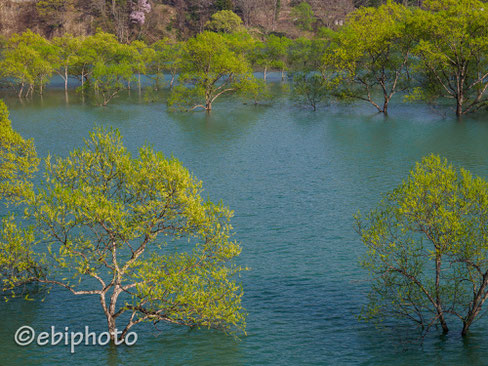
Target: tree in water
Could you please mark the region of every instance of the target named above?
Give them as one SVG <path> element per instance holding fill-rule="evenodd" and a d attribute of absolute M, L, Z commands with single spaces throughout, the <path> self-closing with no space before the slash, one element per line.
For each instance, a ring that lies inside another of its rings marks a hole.
<path fill-rule="evenodd" d="M 148 146 L 141 147 L 137 156 L 133 156 L 124 148 L 119 132 L 96 130 L 85 143 L 85 148 L 74 150 L 67 158 L 46 158 L 43 184 L 22 201 L 28 206 L 24 216 L 25 224 L 34 223 L 28 230 L 21 230 L 12 219 L 5 221 L 0 241 L 0 274 L 5 288 L 13 288 L 30 283 L 36 283 L 63 288 L 78 296 L 93 296 L 99 300 L 112 340 L 123 340 L 132 327 L 142 322 L 165 322 L 192 327 L 200 327 L 228 332 L 245 330 L 245 314 L 241 305 L 242 289 L 234 277 L 242 270 L 231 262 L 241 251 L 238 243 L 232 240 L 231 211 L 221 204 L 215 204 L 201 197 L 202 185 L 177 159 L 165 157 Z M 34 238 L 46 243 L 47 248 L 40 250 L 34 245 Z M 22 254 L 12 263 L 12 245 Z"/>
<path fill-rule="evenodd" d="M 170 107 L 185 107 L 190 110 L 200 108 L 207 111 L 211 110 L 216 99 L 223 95 L 240 92 L 245 93 L 249 89 L 253 89 L 256 85 L 256 80 L 253 75 L 249 63 L 243 54 L 238 52 L 241 43 L 238 39 L 211 32 L 204 32 L 187 41 L 182 58 L 182 73 L 179 77 L 179 84 L 173 88 L 168 103 Z"/>
<path fill-rule="evenodd" d="M 340 85 L 342 97 L 366 101 L 376 108 L 379 113 L 388 114 L 389 104 L 393 96 L 399 92 L 407 90 L 410 84 L 410 78 L 409 67 L 411 63 L 413 49 L 416 44 L 418 26 L 413 25 L 415 17 L 411 9 L 390 2 L 377 8 L 360 8 L 350 15 L 346 24 L 338 33 L 338 42 L 334 50 L 325 54 L 323 63 L 335 67 L 337 75 L 344 80 Z"/>
<path fill-rule="evenodd" d="M 372 280 L 368 306 L 364 310 L 363 318 L 371 320 L 380 320 L 391 316 L 415 323 L 424 334 L 434 327 L 438 327 L 446 334 L 455 321 L 461 321 L 460 331 L 463 336 L 467 334 L 471 326 L 479 317 L 485 301 L 488 297 L 488 193 L 488 183 L 480 177 L 475 177 L 463 169 L 457 170 L 444 159 L 431 154 L 420 162 L 401 185 L 389 193 L 378 207 L 365 216 L 357 214 L 357 230 L 367 250 L 361 263 L 369 272 Z"/>
<path fill-rule="evenodd" d="M 485 25 L 488 21 L 488 16 L 485 3 L 481 1 L 462 0 L 455 2 L 448 0 L 429 0 L 424 3 L 426 10 L 417 11 L 415 19 L 416 28 L 420 31 L 420 41 L 414 50 L 415 54 L 420 60 L 417 70 L 419 74 L 420 86 L 412 91 L 408 99 L 414 100 L 419 99 L 434 104 L 441 100 L 445 99 L 453 101 L 455 114 L 459 117 L 468 113 L 475 112 L 488 106 L 488 61 L 486 55 L 488 51 L 488 31 Z"/>

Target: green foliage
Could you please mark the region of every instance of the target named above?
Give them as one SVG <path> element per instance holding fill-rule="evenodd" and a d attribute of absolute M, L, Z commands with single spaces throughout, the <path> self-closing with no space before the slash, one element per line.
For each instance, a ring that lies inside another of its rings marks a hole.
<path fill-rule="evenodd" d="M 268 103 L 272 100 L 273 96 L 268 85 L 266 84 L 264 80 L 256 79 L 253 83 L 248 85 L 248 88 L 239 94 L 244 99 L 244 103 L 250 100 L 255 106 L 262 103 L 264 104 Z"/>
<path fill-rule="evenodd" d="M 41 95 L 45 86 L 54 72 L 52 60 L 55 56 L 55 49 L 48 41 L 39 35 L 29 30 L 21 34 L 15 34 L 11 36 L 6 45 L 6 48 L 3 53 L 3 59 L 0 63 L 0 77 L 8 78 L 18 89 L 19 97 L 23 97 L 24 87 L 29 86 L 26 95 L 32 95 L 37 86 Z"/>
<path fill-rule="evenodd" d="M 99 60 L 94 66 L 91 75 L 91 83 L 96 99 L 98 105 L 105 106 L 108 104 L 113 97 L 126 88 L 126 82 L 135 80 L 133 65 L 126 62 L 118 64 L 106 64 Z"/>
<path fill-rule="evenodd" d="M 291 16 L 293 17 L 296 25 L 302 30 L 307 31 L 311 31 L 314 21 L 314 13 L 310 4 L 304 1 L 292 8 Z"/>
<path fill-rule="evenodd" d="M 245 30 L 242 24 L 242 19 L 236 14 L 230 10 L 221 10 L 211 16 L 211 20 L 207 22 L 205 26 L 208 30 L 221 33 L 231 33 Z"/>
<path fill-rule="evenodd" d="M 10 297 L 16 297 L 19 292 L 19 287 L 31 281 L 32 278 L 43 277 L 43 257 L 38 255 L 35 251 L 35 242 L 32 230 L 22 230 L 15 222 L 15 217 L 11 215 L 2 218 L 0 230 L 0 291 L 7 302 Z"/>
<path fill-rule="evenodd" d="M 12 129 L 8 116 L 7 106 L 0 99 L 0 197 L 6 202 L 18 202 L 32 197 L 33 192 L 31 180 L 33 173 L 37 170 L 38 162 L 37 155 L 31 140 L 25 140 Z M 34 259 L 32 248 L 34 244 L 34 239 L 30 230 L 23 230 L 16 225 L 13 215 L 11 215 L 3 217 L 0 229 L 0 292 L 11 290 L 18 284 L 23 282 L 34 274 L 41 274 L 41 266 Z"/>
<path fill-rule="evenodd" d="M 82 43 L 81 39 L 70 34 L 66 34 L 60 37 L 55 37 L 51 40 L 55 48 L 53 60 L 53 66 L 56 71 L 63 79 L 65 84 L 65 90 L 68 90 L 68 84 L 69 76 L 71 73 L 71 68 L 79 62 L 80 54 Z"/>
<path fill-rule="evenodd" d="M 488 62 L 486 57 L 488 50 L 488 30 L 486 26 L 488 19 L 485 2 L 468 0 L 455 1 L 447 0 L 431 0 L 424 3 L 427 10 L 416 12 L 416 27 L 421 30 L 420 42 L 414 50 L 421 61 L 416 69 L 421 79 L 420 90 L 413 97 L 431 102 L 435 102 L 441 98 L 446 98 L 454 101 L 456 114 L 459 116 L 488 107 L 488 99 L 486 93 L 488 85 Z"/>
<path fill-rule="evenodd" d="M 151 48 L 153 51 L 153 55 L 149 59 L 149 63 L 148 68 L 154 80 L 154 87 L 156 90 L 160 89 L 165 71 L 169 73 L 171 77 L 170 86 L 172 88 L 177 74 L 180 70 L 182 65 L 183 59 L 182 57 L 184 49 L 184 44 L 181 42 L 174 42 L 167 39 L 163 39 L 154 43 Z"/>
<path fill-rule="evenodd" d="M 364 100 L 370 103 L 380 112 L 387 114 L 388 105 L 392 97 L 399 91 L 405 90 L 409 85 L 409 74 L 408 70 L 411 59 L 411 51 L 414 46 L 415 38 L 415 28 L 412 24 L 413 20 L 412 11 L 404 6 L 391 3 L 375 8 L 361 8 L 351 14 L 346 25 L 338 34 L 338 45 L 333 54 L 326 54 L 323 63 L 333 65 L 344 80 L 342 94 L 346 97 Z M 375 95 L 378 91 L 381 96 L 381 102 L 375 100 Z"/>
<path fill-rule="evenodd" d="M 318 104 L 323 101 L 330 98 L 334 85 L 332 85 L 325 80 L 321 74 L 313 73 L 306 73 L 302 72 L 294 75 L 293 78 L 293 97 L 300 103 L 309 105 L 316 111 Z M 332 81 L 333 84 L 336 81 Z"/>
<path fill-rule="evenodd" d="M 85 76 L 89 81 L 83 87 L 92 92 L 98 105 L 106 106 L 119 92 L 126 88 L 126 85 L 135 79 L 134 72 L 141 69 L 141 55 L 136 47 L 119 43 L 114 35 L 106 33 L 100 32 L 95 35 L 87 38 L 83 41 L 82 49 L 87 51 L 79 61 L 86 67 Z"/>
<path fill-rule="evenodd" d="M 2 199 L 17 200 L 24 196 L 28 196 L 32 188 L 31 179 L 33 174 L 37 169 L 38 161 L 36 152 L 32 140 L 25 140 L 16 132 L 12 129 L 11 124 L 8 118 L 8 111 L 6 106 L 2 100 L 0 100 L 0 195 Z"/>
<path fill-rule="evenodd" d="M 201 108 L 210 111 L 215 100 L 222 95 L 236 92 L 245 93 L 248 89 L 256 87 L 256 82 L 249 64 L 244 55 L 234 50 L 239 50 L 232 38 L 227 38 L 219 34 L 211 32 L 205 32 L 186 41 L 183 57 L 182 72 L 179 77 L 180 85 L 174 88 L 168 101 L 169 107 L 186 107 L 192 109 Z"/>
<path fill-rule="evenodd" d="M 292 42 L 289 38 L 276 36 L 272 34 L 267 38 L 265 42 L 256 44 L 256 48 L 252 57 L 253 59 L 253 63 L 264 68 L 264 78 L 266 81 L 266 73 L 268 69 L 279 69 L 282 73 L 282 79 L 284 79 L 284 71 L 287 70 L 287 64 L 288 48 Z"/>
<path fill-rule="evenodd" d="M 488 293 L 488 183 L 482 178 L 474 177 L 464 169 L 456 170 L 443 159 L 433 155 L 423 159 L 400 186 L 388 194 L 378 207 L 365 216 L 357 215 L 357 227 L 367 251 L 361 265 L 370 272 L 372 283 L 369 306 L 365 310 L 365 318 L 372 319 L 394 316 L 414 322 L 425 332 L 438 324 L 444 332 L 448 331 L 448 322 L 459 318 L 463 324 L 462 335 L 466 334 L 471 324 L 479 316 L 482 305 Z"/>
<path fill-rule="evenodd" d="M 423 7 L 406 7 L 411 3 L 406 1 L 379 1 L 376 7 L 363 7 L 372 2 L 361 2 L 360 7 L 349 15 L 345 26 L 336 31 L 321 26 L 312 38 L 300 37 L 292 40 L 279 33 L 273 33 L 266 37 L 258 30 L 251 34 L 243 27 L 240 17 L 224 6 L 226 1 L 213 4 L 218 8 L 222 5 L 222 10 L 213 14 L 206 27 L 218 33 L 218 37 L 207 31 L 181 43 L 164 37 L 151 45 L 138 41 L 122 45 L 114 35 L 99 31 L 93 36 L 77 37 L 67 34 L 49 41 L 30 31 L 0 40 L 3 51 L 0 60 L 0 78 L 3 85 L 17 87 L 19 97 L 30 96 L 37 90 L 41 93 L 54 71 L 64 79 L 66 91 L 70 75 L 79 78 L 82 85 L 80 90 L 94 96 L 97 104 L 105 105 L 125 88 L 129 88 L 137 73 L 140 87 L 141 73 L 154 80 L 153 90 L 158 91 L 164 83 L 165 74 L 170 76 L 169 88 L 174 89 L 168 102 L 171 107 L 186 108 L 200 107 L 209 110 L 215 98 L 223 94 L 241 91 L 246 95 L 261 96 L 265 95 L 251 74 L 251 68 L 262 71 L 265 82 L 269 70 L 280 71 L 284 81 L 286 72 L 319 72 L 329 85 L 335 85 L 334 95 L 344 100 L 362 100 L 369 103 L 382 113 L 387 114 L 392 98 L 401 92 L 407 101 L 421 100 L 430 103 L 454 101 L 457 116 L 488 108 L 488 31 L 485 25 L 488 21 L 488 14 L 480 0 L 426 0 Z M 308 2 L 293 2 L 295 6 L 292 12 L 303 29 L 311 29 L 313 13 Z M 50 0 L 37 2 L 39 12 L 55 9 L 71 1 Z M 192 13 L 200 23 L 199 28 L 203 30 L 206 17 L 196 3 L 192 3 Z M 123 8 L 128 6 L 126 2 L 116 2 L 114 17 Z M 279 12 L 280 2 L 274 2 L 275 15 Z M 178 86 L 173 88 L 180 73 L 182 77 Z M 215 74 L 214 64 L 220 72 Z"/>
<path fill-rule="evenodd" d="M 288 47 L 287 62 L 289 68 L 295 71 L 322 71 L 325 66 L 323 62 L 325 54 L 329 51 L 332 46 L 330 38 L 319 38 L 311 39 L 300 37 L 290 42 Z"/>
<path fill-rule="evenodd" d="M 11 218 L 4 220 L 3 238 L 0 242 L 0 268 L 18 268 L 18 272 L 32 268 L 31 258 L 37 266 L 41 260 L 46 269 L 38 276 L 32 270 L 24 280 L 59 286 L 69 290 L 76 295 L 98 295 L 111 333 L 115 328 L 119 315 L 129 313 L 122 338 L 132 326 L 143 321 L 163 321 L 194 327 L 212 328 L 224 331 L 244 330 L 245 315 L 241 306 L 242 289 L 233 278 L 242 270 L 229 262 L 241 252 L 238 243 L 232 240 L 231 211 L 220 203 L 215 204 L 201 197 L 202 185 L 177 159 L 165 157 L 148 146 L 142 147 L 135 158 L 124 148 L 119 132 L 96 130 L 85 143 L 85 148 L 75 150 L 66 158 L 46 158 L 44 179 L 34 195 L 23 200 L 27 205 L 25 221 L 33 224 L 32 231 L 21 233 Z M 13 257 L 22 242 L 33 242 L 32 232 L 47 245 L 47 257 L 32 252 L 29 245 L 20 255 Z"/>

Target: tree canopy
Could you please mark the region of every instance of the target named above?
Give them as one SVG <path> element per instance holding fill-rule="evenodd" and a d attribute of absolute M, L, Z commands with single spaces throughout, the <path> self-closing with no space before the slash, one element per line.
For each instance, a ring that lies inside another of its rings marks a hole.
<path fill-rule="evenodd" d="M 442 98 L 454 100 L 456 116 L 460 116 L 484 108 L 488 105 L 488 100 L 486 91 L 488 86 L 488 61 L 486 56 L 488 52 L 488 30 L 486 26 L 488 19 L 488 14 L 485 2 L 466 0 L 455 1 L 447 0 L 430 0 L 425 2 L 426 11 L 416 11 L 416 24 L 422 31 L 419 37 L 419 44 L 414 48 L 415 53 L 421 60 L 417 68 L 420 76 L 420 86 L 416 88 L 412 94 L 413 98 L 434 102 Z"/>
<path fill-rule="evenodd" d="M 445 334 L 449 331 L 451 323 L 458 321 L 462 323 L 461 332 L 464 336 L 479 316 L 488 294 L 488 184 L 484 179 L 474 176 L 464 169 L 457 170 L 444 159 L 432 154 L 418 163 L 404 182 L 388 194 L 378 207 L 365 216 L 357 215 L 357 229 L 367 250 L 361 265 L 369 271 L 372 282 L 369 305 L 365 309 L 364 317 L 376 320 L 392 316 L 413 322 L 423 333 L 438 325 Z"/>
<path fill-rule="evenodd" d="M 222 10 L 217 12 L 212 15 L 210 20 L 206 24 L 206 29 L 217 32 L 229 33 L 238 32 L 244 30 L 241 18 L 231 10 Z"/>
<path fill-rule="evenodd" d="M 390 100 L 398 91 L 406 90 L 409 85 L 409 71 L 410 59 L 415 40 L 415 28 L 411 26 L 413 19 L 411 10 L 399 4 L 389 3 L 378 8 L 361 8 L 351 15 L 346 25 L 338 34 L 339 39 L 337 46 L 332 54 L 326 53 L 324 59 L 324 64 L 331 63 L 339 73 L 339 77 L 342 78 L 342 94 L 346 97 L 364 100 L 370 103 L 380 112 L 387 114 Z M 377 94 L 381 101 L 374 100 Z"/>
<path fill-rule="evenodd" d="M 204 32 L 186 42 L 183 59 L 182 72 L 179 78 L 180 84 L 173 89 L 169 102 L 169 106 L 185 106 L 192 110 L 198 108 L 210 111 L 215 100 L 223 94 L 242 92 L 254 87 L 256 82 L 249 64 L 244 55 L 232 49 L 232 40 L 216 33 Z M 220 51 L 215 53 L 216 48 Z"/>
<path fill-rule="evenodd" d="M 36 151 L 31 140 L 25 140 L 16 132 L 12 129 L 10 120 L 8 118 L 8 111 L 6 106 L 2 100 L 0 100 L 0 197 L 3 199 L 9 199 L 18 198 L 26 195 L 31 188 L 31 179 L 33 174 L 37 169 L 38 161 Z"/>
<path fill-rule="evenodd" d="M 0 266 L 4 290 L 32 282 L 62 287 L 77 295 L 97 296 L 106 319 L 112 339 L 118 338 L 115 334 L 116 324 L 122 314 L 130 314 L 123 322 L 122 340 L 131 327 L 143 321 L 156 322 L 161 321 L 194 327 L 218 329 L 226 332 L 244 330 L 245 315 L 241 305 L 242 288 L 234 279 L 241 269 L 230 262 L 241 252 L 238 243 L 232 240 L 231 211 L 221 204 L 215 204 L 201 197 L 202 185 L 177 159 L 165 157 L 148 146 L 143 146 L 135 157 L 123 147 L 121 135 L 116 131 L 95 130 L 86 141 L 83 148 L 75 150 L 66 158 L 48 157 L 45 161 L 45 172 L 42 184 L 36 187 L 35 194 L 26 196 L 22 202 L 28 206 L 23 218 L 26 230 L 22 230 L 14 217 L 4 219 L 0 247 Z M 47 245 L 47 251 L 34 245 L 40 240 Z"/>

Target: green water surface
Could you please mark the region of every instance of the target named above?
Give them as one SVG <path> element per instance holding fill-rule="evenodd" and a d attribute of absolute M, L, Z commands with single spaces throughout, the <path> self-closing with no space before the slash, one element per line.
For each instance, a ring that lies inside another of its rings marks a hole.
<path fill-rule="evenodd" d="M 121 131 L 126 146 L 133 152 L 146 141 L 168 155 L 173 154 L 204 183 L 205 194 L 215 201 L 220 199 L 234 210 L 235 237 L 243 245 L 239 263 L 252 269 L 241 277 L 245 293 L 243 301 L 248 313 L 247 335 L 238 340 L 220 333 L 203 330 L 189 330 L 173 326 L 144 324 L 135 327 L 140 339 L 134 347 L 78 347 L 72 356 L 66 346 L 17 346 L 12 339 L 15 330 L 26 323 L 38 331 L 48 331 L 52 325 L 78 331 L 89 325 L 91 330 L 104 331 L 106 322 L 96 297 L 77 297 L 66 291 L 55 289 L 43 301 L 27 302 L 19 299 L 0 304 L 0 365 L 369 365 L 488 365 L 488 334 L 485 319 L 478 322 L 467 339 L 461 339 L 455 328 L 446 338 L 432 333 L 421 346 L 399 341 L 408 330 L 392 321 L 383 330 L 356 320 L 369 286 L 366 275 L 357 265 L 364 250 L 353 228 L 352 215 L 357 211 L 373 208 L 383 193 L 397 186 L 416 162 L 428 153 L 437 153 L 483 177 L 488 177 L 488 114 L 482 114 L 460 121 L 442 117 L 423 105 L 392 104 L 389 119 L 378 115 L 367 105 L 335 105 L 313 112 L 290 103 L 286 95 L 281 96 L 277 85 L 277 99 L 269 106 L 246 105 L 233 97 L 216 104 L 212 113 L 169 113 L 162 103 L 146 104 L 137 93 L 119 97 L 106 108 L 86 104 L 73 92 L 67 104 L 63 91 L 50 91 L 42 98 L 21 102 L 11 96 L 5 96 L 14 128 L 25 137 L 33 137 L 39 154 L 44 157 L 49 153 L 63 156 L 79 145 L 95 125 L 113 126 Z"/>

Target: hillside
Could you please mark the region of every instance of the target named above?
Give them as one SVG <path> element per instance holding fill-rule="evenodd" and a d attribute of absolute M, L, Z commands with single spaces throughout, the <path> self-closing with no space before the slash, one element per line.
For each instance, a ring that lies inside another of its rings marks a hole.
<path fill-rule="evenodd" d="M 68 33 L 75 35 L 93 34 L 99 28 L 116 34 L 121 41 L 127 41 L 135 39 L 143 39 L 149 42 L 165 37 L 183 39 L 204 29 L 205 24 L 213 13 L 219 10 L 233 10 L 242 18 L 245 25 L 263 33 L 278 32 L 294 37 L 307 33 L 298 28 L 293 17 L 292 8 L 300 3 L 294 0 L 136 0 L 0 0 L 0 35 L 4 36 L 30 29 L 47 37 Z M 342 24 L 348 13 L 354 9 L 353 0 L 308 0 L 313 10 L 314 28 L 322 26 L 336 27 Z"/>

